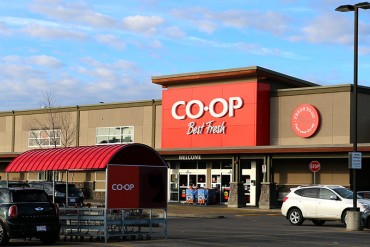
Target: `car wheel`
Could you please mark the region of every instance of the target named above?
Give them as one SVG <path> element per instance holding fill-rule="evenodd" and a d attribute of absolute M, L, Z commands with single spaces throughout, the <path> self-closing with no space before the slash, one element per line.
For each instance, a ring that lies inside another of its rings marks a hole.
<path fill-rule="evenodd" d="M 317 226 L 322 226 L 325 222 L 325 220 L 312 220 L 313 224 Z"/>
<path fill-rule="evenodd" d="M 7 234 L 7 232 L 5 228 L 3 223 L 1 221 L 0 224 L 0 245 L 7 245 L 8 241 L 9 243 L 9 238 Z"/>
<path fill-rule="evenodd" d="M 297 225 L 297 226 L 302 224 L 304 221 L 303 215 L 302 214 L 300 210 L 295 208 L 296 209 L 291 209 L 288 214 L 288 218 L 289 222 L 293 225 Z"/>
<path fill-rule="evenodd" d="M 349 210 L 347 210 L 343 212 L 342 215 L 341 220 L 345 227 L 346 225 L 347 227 L 348 216 L 347 211 Z"/>

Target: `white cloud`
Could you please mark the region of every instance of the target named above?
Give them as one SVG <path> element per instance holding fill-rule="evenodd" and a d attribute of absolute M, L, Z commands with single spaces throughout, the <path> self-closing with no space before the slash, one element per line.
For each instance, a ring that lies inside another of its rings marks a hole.
<path fill-rule="evenodd" d="M 31 66 L 35 65 L 44 67 L 49 68 L 59 68 L 62 66 L 62 62 L 58 59 L 57 58 L 45 55 L 40 55 L 27 57 L 23 57 L 15 55 L 8 55 L 10 56 L 6 56 L 2 57 L 0 63 L 3 63 L 9 65 L 21 65 L 25 67 L 32 68 Z"/>
<path fill-rule="evenodd" d="M 7 102 L 8 105 L 0 105 L 4 109 L 32 109 L 40 107 L 39 101 L 42 96 L 42 92 L 47 91 L 53 92 L 57 100 L 63 100 L 62 106 L 68 106 L 88 104 L 93 104 L 100 101 L 109 102 L 120 102 L 138 100 L 146 100 L 152 98 L 154 94 L 159 99 L 161 94 L 161 90 L 159 86 L 151 84 L 150 75 L 132 62 L 124 60 L 117 60 L 111 63 L 102 62 L 92 58 L 84 58 L 77 67 L 69 67 L 63 66 L 64 70 L 58 69 L 59 59 L 44 55 L 25 57 L 13 55 L 0 58 L 0 65 L 2 69 L 0 76 L 3 91 L 10 92 L 2 95 L 1 102 Z"/>
<path fill-rule="evenodd" d="M 59 68 L 62 66 L 62 62 L 59 60 L 53 57 L 45 55 L 41 55 L 39 56 L 33 56 L 29 58 L 30 63 L 37 64 L 35 65 L 40 65 L 46 67 L 55 68 Z"/>
<path fill-rule="evenodd" d="M 352 44 L 353 42 L 353 30 L 352 26 L 347 18 L 339 15 L 331 14 L 322 14 L 314 19 L 307 25 L 301 28 L 300 33 L 296 35 L 289 37 L 290 40 L 295 41 L 307 41 L 311 43 L 325 43 L 348 44 Z"/>
<path fill-rule="evenodd" d="M 165 35 L 170 38 L 174 38 L 176 39 L 181 38 L 185 36 L 185 32 L 180 29 L 179 27 L 175 26 L 171 26 L 164 29 L 164 31 Z"/>
<path fill-rule="evenodd" d="M 198 21 L 194 21 L 196 26 L 199 31 L 209 34 L 212 34 L 217 28 L 217 24 L 211 21 L 204 20 L 200 20 Z"/>
<path fill-rule="evenodd" d="M 365 55 L 370 54 L 370 47 L 364 47 L 360 46 L 359 49 L 359 54 L 361 55 Z"/>
<path fill-rule="evenodd" d="M 157 16 L 147 16 L 138 15 L 134 16 L 129 16 L 124 18 L 122 22 L 124 29 L 135 32 L 139 33 L 148 34 L 155 34 L 157 31 L 158 27 L 164 23 L 164 21 L 161 17 Z"/>
<path fill-rule="evenodd" d="M 291 51 L 285 50 L 278 48 L 272 48 L 264 47 L 258 44 L 247 43 L 243 42 L 237 42 L 229 43 L 212 41 L 204 39 L 194 37 L 190 37 L 188 40 L 199 45 L 207 46 L 207 47 L 227 49 L 233 51 L 237 50 L 242 51 L 249 54 L 253 54 L 263 56 L 273 56 L 293 59 L 296 60 L 302 60 L 307 58 L 298 55 Z"/>
<path fill-rule="evenodd" d="M 111 47 L 120 50 L 125 48 L 126 46 L 126 44 L 120 40 L 117 36 L 110 34 L 106 34 L 102 35 L 98 35 L 96 36 L 96 40 L 101 43 L 106 44 Z"/>
<path fill-rule="evenodd" d="M 218 28 L 223 27 L 242 29 L 252 28 L 269 32 L 279 36 L 288 30 L 289 18 L 278 13 L 270 11 L 266 12 L 262 12 L 232 9 L 224 11 L 210 11 L 209 9 L 201 8 L 188 8 L 186 9 L 177 9 L 170 12 L 176 17 L 194 23 L 194 27 L 198 30 L 209 34 L 215 32 Z"/>
<path fill-rule="evenodd" d="M 61 0 L 35 0 L 30 4 L 30 9 L 36 13 L 44 15 L 52 19 L 57 20 L 61 20 L 65 22 L 71 22 L 87 24 L 93 27 L 100 27 L 111 28 L 115 26 L 116 22 L 113 18 L 103 14 L 93 11 L 90 6 L 85 3 L 81 2 L 69 2 Z"/>
<path fill-rule="evenodd" d="M 0 22 L 0 35 L 9 36 L 13 33 L 12 32 L 7 26 L 4 22 Z"/>
<path fill-rule="evenodd" d="M 73 39 L 83 41 L 81 40 L 86 40 L 87 36 L 83 33 L 78 31 L 68 30 L 58 28 L 42 26 L 40 25 L 31 25 L 24 27 L 22 31 L 27 34 L 33 37 L 37 37 L 43 39 Z"/>
<path fill-rule="evenodd" d="M 163 46 L 162 43 L 158 40 L 153 40 L 150 44 L 149 46 L 152 48 L 156 49 L 160 49 L 164 47 Z"/>

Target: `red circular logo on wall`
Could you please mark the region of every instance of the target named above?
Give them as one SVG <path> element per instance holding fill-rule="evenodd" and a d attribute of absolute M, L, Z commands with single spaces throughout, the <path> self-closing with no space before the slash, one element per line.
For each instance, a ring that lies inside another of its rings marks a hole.
<path fill-rule="evenodd" d="M 297 136 L 302 137 L 310 137 L 314 134 L 315 134 L 318 128 L 320 119 L 318 112 L 314 106 L 307 104 L 302 104 L 295 109 L 292 115 L 291 121 L 291 125 L 293 129 Z"/>

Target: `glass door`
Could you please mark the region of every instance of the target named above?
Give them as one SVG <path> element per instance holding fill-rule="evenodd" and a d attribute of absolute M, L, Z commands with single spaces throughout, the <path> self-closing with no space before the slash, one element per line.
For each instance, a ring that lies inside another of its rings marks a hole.
<path fill-rule="evenodd" d="M 250 202 L 250 186 L 251 184 L 250 175 L 242 175 L 242 179 L 244 190 L 245 200 L 248 205 Z"/>
<path fill-rule="evenodd" d="M 189 187 L 189 175 L 187 174 L 180 174 L 179 178 L 179 184 L 180 196 L 179 201 L 185 201 L 186 199 L 186 189 L 190 188 Z"/>
<path fill-rule="evenodd" d="M 170 177 L 171 178 L 170 183 L 170 201 L 179 201 L 179 187 L 178 174 L 171 174 Z"/>
<path fill-rule="evenodd" d="M 230 189 L 231 175 L 227 174 L 222 174 L 221 177 L 221 202 L 227 202 L 229 198 L 230 193 Z"/>

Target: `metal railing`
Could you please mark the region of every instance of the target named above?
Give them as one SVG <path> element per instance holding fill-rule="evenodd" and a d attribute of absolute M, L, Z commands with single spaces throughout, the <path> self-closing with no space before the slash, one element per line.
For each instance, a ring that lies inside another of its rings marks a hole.
<path fill-rule="evenodd" d="M 108 240 L 145 239 L 151 239 L 153 235 L 158 235 L 167 238 L 167 209 L 107 209 L 103 207 L 60 207 L 60 216 L 61 230 L 60 234 L 66 241 L 68 238 L 82 241 L 87 237 L 91 242 L 95 237 L 97 241 L 103 239 L 106 243 Z"/>

